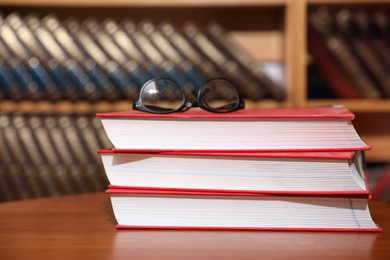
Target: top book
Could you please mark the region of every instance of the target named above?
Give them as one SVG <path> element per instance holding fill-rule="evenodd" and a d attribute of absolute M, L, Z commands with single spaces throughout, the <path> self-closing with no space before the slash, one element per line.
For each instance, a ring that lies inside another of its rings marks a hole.
<path fill-rule="evenodd" d="M 344 150 L 348 151 L 365 150 L 370 148 L 359 136 L 352 123 L 355 115 L 344 107 L 337 106 L 333 107 L 303 108 L 251 109 L 246 109 L 224 114 L 213 113 L 196 109 L 169 114 L 154 114 L 137 111 L 128 111 L 97 114 L 110 140 L 116 149 L 159 150 L 224 151 L 329 151 Z"/>

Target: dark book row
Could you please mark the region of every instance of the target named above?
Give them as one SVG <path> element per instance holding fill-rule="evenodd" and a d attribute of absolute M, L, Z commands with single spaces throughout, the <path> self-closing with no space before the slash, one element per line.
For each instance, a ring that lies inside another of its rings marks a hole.
<path fill-rule="evenodd" d="M 260 65 L 229 39 L 225 30 L 216 22 L 202 29 L 190 21 L 177 28 L 167 22 L 157 24 L 147 21 L 136 23 L 129 19 L 118 21 L 111 19 L 100 21 L 91 18 L 81 21 L 71 18 L 61 21 L 52 15 L 41 17 L 32 14 L 22 17 L 15 13 L 0 18 L 0 94 L 2 99 L 22 100 L 26 99 L 38 101 L 44 99 L 52 101 L 63 100 L 87 100 L 93 102 L 101 100 L 136 100 L 143 84 L 150 79 L 163 77 L 172 79 L 182 86 L 186 94 L 194 94 L 207 79 L 221 77 L 231 80 L 237 87 L 244 98 L 256 100 L 266 98 L 281 100 L 285 99 L 285 90 L 269 78 L 261 69 Z"/>
<path fill-rule="evenodd" d="M 309 52 L 313 60 L 313 66 L 320 75 L 313 76 L 309 82 L 316 84 L 321 77 L 324 80 L 333 94 L 337 98 L 365 98 L 369 99 L 390 98 L 390 19 L 389 14 L 382 10 L 362 10 L 343 8 L 336 10 L 322 7 L 309 11 L 308 28 L 308 44 Z"/>
<path fill-rule="evenodd" d="M 99 120 L 93 115 L 33 115 L 11 114 L 0 114 L 0 201 L 7 201 L 79 193 L 103 191 L 107 188 L 108 182 L 101 161 L 95 150 L 105 147 L 113 147 L 105 133 Z"/>

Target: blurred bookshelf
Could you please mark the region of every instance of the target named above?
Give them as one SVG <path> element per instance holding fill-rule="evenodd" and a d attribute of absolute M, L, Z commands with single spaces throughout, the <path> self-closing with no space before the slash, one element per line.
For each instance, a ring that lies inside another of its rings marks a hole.
<path fill-rule="evenodd" d="M 4 17 L 15 12 L 24 17 L 35 13 L 40 17 L 53 14 L 61 21 L 74 17 L 81 21 L 90 17 L 94 17 L 99 21 L 103 21 L 111 16 L 118 20 L 130 18 L 137 23 L 147 19 L 159 24 L 167 19 L 175 26 L 179 26 L 190 20 L 194 22 L 201 27 L 213 22 L 218 22 L 228 33 L 229 40 L 240 46 L 245 53 L 260 63 L 275 63 L 280 65 L 283 71 L 281 75 L 286 96 L 283 100 L 275 100 L 270 98 L 247 101 L 248 107 L 266 108 L 281 107 L 300 107 L 309 106 L 344 105 L 356 114 L 356 122 L 358 130 L 366 141 L 373 146 L 373 150 L 367 153 L 367 161 L 390 161 L 390 145 L 388 141 L 390 137 L 390 125 L 385 121 L 390 121 L 390 104 L 389 99 L 343 99 L 339 98 L 309 99 L 307 85 L 307 68 L 311 60 L 307 49 L 307 35 L 308 11 L 314 8 L 325 6 L 333 9 L 348 7 L 355 9 L 364 8 L 379 8 L 390 11 L 390 2 L 385 0 L 298 0 L 294 1 L 282 0 L 236 0 L 196 1 L 176 0 L 160 1 L 156 0 L 138 1 L 117 0 L 109 1 L 98 0 L 92 1 L 83 0 L 79 1 L 72 0 L 68 1 L 62 0 L 57 1 L 47 0 L 1 0 L 0 5 L 0 10 Z M 59 113 L 80 113 L 80 114 L 131 109 L 131 100 L 123 100 L 114 101 L 99 100 L 95 102 L 81 101 L 72 102 L 63 100 L 57 102 L 41 101 L 18 101 L 8 100 L 0 101 L 0 111 L 13 113 L 18 112 L 28 113 L 35 112 L 52 114 Z M 375 125 L 365 123 L 363 119 L 375 119 Z"/>
<path fill-rule="evenodd" d="M 301 46 L 295 43 L 299 38 L 292 23 L 296 21 L 295 12 L 299 13 L 301 1 L 264 1 L 215 1 L 211 3 L 207 1 L 182 1 L 178 0 L 170 1 L 67 1 L 25 1 L 21 0 L 11 1 L 0 1 L 0 9 L 3 15 L 6 16 L 15 12 L 22 17 L 32 14 L 36 14 L 40 17 L 53 14 L 60 20 L 65 20 L 72 16 L 81 21 L 92 17 L 102 21 L 113 16 L 118 21 L 125 19 L 131 19 L 137 23 L 147 19 L 157 24 L 166 20 L 176 26 L 180 26 L 188 21 L 192 21 L 201 27 L 213 22 L 217 22 L 228 31 L 228 36 L 231 41 L 241 46 L 242 50 L 256 61 L 276 63 L 283 68 L 283 74 L 279 74 L 282 78 L 284 87 L 288 93 L 290 86 L 297 85 L 294 81 L 301 80 L 291 71 L 296 70 L 295 54 L 303 52 L 296 52 L 296 46 Z M 289 94 L 282 100 L 263 99 L 258 102 L 248 102 L 255 107 L 277 107 L 292 106 L 294 98 Z M 88 110 L 98 109 L 111 110 L 126 108 L 125 101 L 118 102 L 121 104 L 103 102 L 89 105 Z M 0 109 L 8 111 L 17 109 L 19 107 L 41 107 L 41 105 L 33 102 L 19 101 L 20 106 L 7 101 L 0 105 Z M 76 107 L 84 107 L 81 111 L 85 111 L 85 105 L 76 105 Z M 63 101 L 60 107 L 67 107 Z M 291 91 L 295 95 L 297 91 Z"/>

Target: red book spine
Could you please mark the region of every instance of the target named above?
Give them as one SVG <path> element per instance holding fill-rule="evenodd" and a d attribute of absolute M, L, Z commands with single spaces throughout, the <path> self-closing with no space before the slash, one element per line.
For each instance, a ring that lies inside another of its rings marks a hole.
<path fill-rule="evenodd" d="M 287 196 L 294 197 L 337 197 L 342 198 L 346 197 L 351 198 L 356 198 L 369 199 L 370 195 L 368 190 L 358 191 L 354 192 L 348 191 L 344 192 L 336 191 L 335 192 L 329 191 L 325 192 L 309 191 L 257 191 L 235 190 L 225 190 L 203 189 L 195 189 L 173 188 L 161 188 L 139 187 L 123 186 L 109 185 L 106 193 L 110 195 L 164 195 L 187 196 L 223 196 L 246 197 L 283 197 Z"/>
<path fill-rule="evenodd" d="M 228 231 L 285 231 L 289 232 L 298 231 L 310 231 L 308 232 L 314 231 L 319 232 L 317 231 L 326 232 L 374 232 L 376 233 L 384 231 L 381 227 L 377 226 L 377 228 L 357 228 L 353 229 L 347 228 L 288 228 L 282 227 L 284 228 L 270 227 L 207 227 L 185 226 L 184 227 L 178 226 L 162 226 L 164 227 L 156 226 L 141 226 L 119 225 L 115 225 L 117 229 L 129 229 L 152 230 L 195 230 Z"/>
<path fill-rule="evenodd" d="M 356 151 L 346 151 L 324 152 L 306 152 L 302 151 L 298 152 L 278 151 L 269 152 L 257 151 L 246 152 L 222 151 L 221 152 L 215 151 L 205 151 L 205 152 L 185 150 L 155 150 L 133 149 L 122 149 L 112 148 L 110 149 L 101 149 L 97 151 L 100 154 L 145 154 L 156 155 L 179 156 L 185 156 L 226 157 L 232 157 L 230 156 L 239 157 L 266 158 L 307 158 L 330 159 L 341 159 L 350 160 Z"/>

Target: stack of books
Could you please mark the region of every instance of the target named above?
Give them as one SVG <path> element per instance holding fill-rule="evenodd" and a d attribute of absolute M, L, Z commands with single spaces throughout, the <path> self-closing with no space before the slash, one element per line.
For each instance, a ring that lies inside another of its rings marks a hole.
<path fill-rule="evenodd" d="M 107 190 L 119 228 L 166 229 L 267 230 L 382 231 L 371 218 L 368 203 L 370 197 L 363 165 L 363 151 L 370 148 L 358 135 L 352 124 L 354 115 L 344 107 L 321 107 L 323 108 L 247 109 L 225 114 L 216 114 L 196 109 L 172 114 L 159 115 L 133 111 L 96 114 L 115 148 L 99 151 L 110 184 Z"/>

